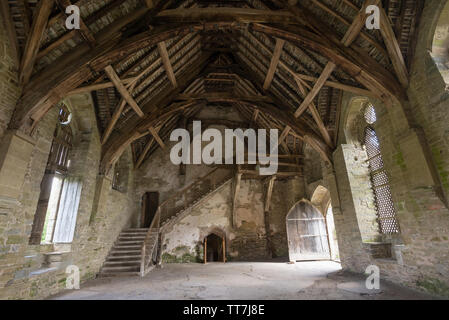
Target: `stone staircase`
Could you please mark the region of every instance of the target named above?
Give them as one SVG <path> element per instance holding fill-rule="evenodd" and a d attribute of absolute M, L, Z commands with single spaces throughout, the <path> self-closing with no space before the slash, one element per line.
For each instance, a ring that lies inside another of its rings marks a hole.
<path fill-rule="evenodd" d="M 226 185 L 232 181 L 232 176 L 218 177 L 212 185 L 207 188 L 195 188 L 203 182 L 206 177 L 211 178 L 217 169 L 216 169 L 193 183 L 180 192 L 175 194 L 159 206 L 158 211 L 152 223 L 152 229 L 146 228 L 132 228 L 123 230 L 108 255 L 100 271 L 98 277 L 128 276 L 143 276 L 153 267 L 161 252 L 161 235 L 166 227 L 175 223 L 190 213 L 192 209 L 207 199 Z M 145 242 L 145 256 L 142 260 L 142 251 Z"/>
<path fill-rule="evenodd" d="M 168 217 L 161 222 L 161 232 L 165 228 L 176 223 L 187 215 L 193 209 L 204 201 L 208 199 L 214 194 L 227 184 L 232 182 L 232 178 L 226 178 L 215 186 L 215 188 L 208 189 L 207 193 L 203 194 L 191 203 L 185 209 L 181 209 Z"/>
<path fill-rule="evenodd" d="M 148 228 L 129 228 L 131 229 L 126 229 L 121 232 L 118 238 L 108 255 L 99 273 L 99 277 L 126 276 L 133 276 L 140 275 L 141 255 L 141 248 L 144 240 L 148 232 Z M 158 236 L 158 231 L 156 230 L 151 231 L 151 241 L 156 241 Z"/>

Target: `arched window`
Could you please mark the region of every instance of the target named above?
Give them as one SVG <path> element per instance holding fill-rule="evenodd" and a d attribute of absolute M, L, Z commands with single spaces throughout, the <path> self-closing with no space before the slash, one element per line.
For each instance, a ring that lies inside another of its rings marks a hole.
<path fill-rule="evenodd" d="M 72 148 L 73 138 L 72 130 L 70 124 L 72 116 L 65 105 L 62 102 L 59 106 L 59 117 L 46 167 L 45 174 L 41 183 L 41 190 L 37 209 L 35 214 L 29 243 L 34 244 L 49 243 L 54 241 L 57 217 L 61 218 L 61 212 L 67 212 L 66 207 L 63 207 L 65 201 L 70 201 L 71 197 L 66 195 L 68 192 L 72 193 L 72 190 L 79 197 L 80 189 L 76 183 L 66 180 L 71 162 L 69 156 Z"/>
<path fill-rule="evenodd" d="M 396 215 L 391 193 L 388 176 L 385 170 L 378 137 L 374 129 L 371 125 L 375 123 L 377 119 L 374 107 L 370 104 L 365 108 L 364 117 L 367 124 L 365 130 L 364 143 L 368 157 L 369 168 L 375 199 L 377 210 L 377 214 L 380 231 L 383 234 L 390 234 L 399 233 L 399 225 L 395 216 Z"/>

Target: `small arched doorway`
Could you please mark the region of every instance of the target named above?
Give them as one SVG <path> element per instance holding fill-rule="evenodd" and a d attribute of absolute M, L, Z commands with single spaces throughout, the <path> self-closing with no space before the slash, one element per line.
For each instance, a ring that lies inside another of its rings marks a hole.
<path fill-rule="evenodd" d="M 210 233 L 207 237 L 204 238 L 204 263 L 211 262 L 225 262 L 225 238 L 214 233 Z"/>
<path fill-rule="evenodd" d="M 286 221 L 289 252 L 290 261 L 324 260 L 330 260 L 330 255 L 329 244 L 325 218 L 318 209 L 309 203 L 303 200 L 296 204 L 291 210 L 287 216 Z"/>

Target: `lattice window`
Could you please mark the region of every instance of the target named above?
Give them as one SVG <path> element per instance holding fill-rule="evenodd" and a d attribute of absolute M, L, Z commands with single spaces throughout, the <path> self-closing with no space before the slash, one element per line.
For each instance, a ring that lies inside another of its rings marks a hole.
<path fill-rule="evenodd" d="M 59 116 L 59 122 L 55 132 L 53 141 L 49 157 L 47 164 L 47 172 L 53 173 L 58 172 L 63 174 L 67 173 L 69 165 L 70 165 L 69 154 L 72 148 L 73 137 L 71 129 L 69 125 L 71 118 L 71 114 L 63 104 L 60 109 Z"/>
<path fill-rule="evenodd" d="M 364 143 L 368 157 L 371 179 L 375 197 L 380 232 L 383 234 L 393 234 L 399 232 L 399 225 L 395 216 L 395 211 L 388 176 L 384 169 L 384 165 L 381 153 L 379 139 L 373 127 L 367 126 L 365 130 L 365 136 Z M 365 119 L 368 124 L 372 124 L 376 122 L 376 114 L 373 106 L 369 105 L 365 110 Z"/>

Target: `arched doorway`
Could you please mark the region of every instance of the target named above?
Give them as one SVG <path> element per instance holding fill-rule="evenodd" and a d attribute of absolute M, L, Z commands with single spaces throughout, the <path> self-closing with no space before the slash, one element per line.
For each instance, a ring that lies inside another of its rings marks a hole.
<path fill-rule="evenodd" d="M 319 210 L 308 202 L 303 200 L 296 204 L 289 213 L 286 218 L 289 253 L 290 261 L 323 260 L 330 260 L 330 255 L 329 244 L 325 218 Z"/>
<path fill-rule="evenodd" d="M 222 237 L 214 233 L 210 233 L 204 240 L 204 263 L 211 262 L 225 262 L 225 241 L 224 237 Z"/>

